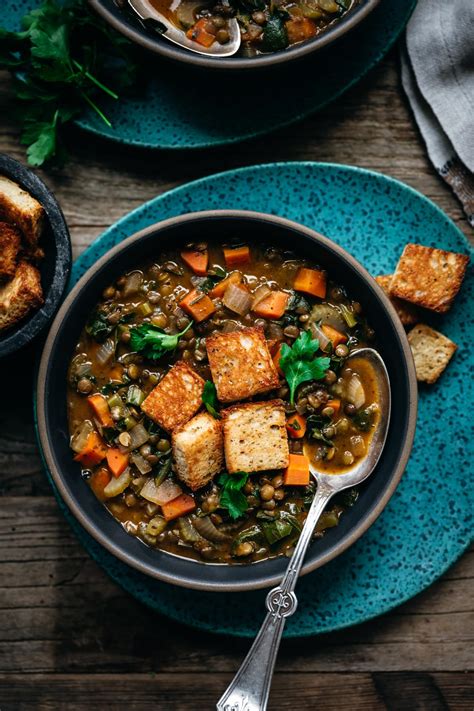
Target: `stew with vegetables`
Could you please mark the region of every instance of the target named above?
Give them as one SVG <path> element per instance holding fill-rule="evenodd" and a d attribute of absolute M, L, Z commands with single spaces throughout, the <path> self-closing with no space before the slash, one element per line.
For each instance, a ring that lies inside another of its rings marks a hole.
<path fill-rule="evenodd" d="M 227 2 L 216 0 L 216 4 L 204 4 L 195 0 L 182 0 L 178 3 L 167 0 L 150 0 L 151 4 L 179 28 L 185 31 L 188 37 L 204 47 L 211 47 L 215 42 L 224 45 L 230 40 L 228 25 L 229 18 L 238 18 L 242 41 L 240 55 L 249 56 L 277 51 L 313 38 L 333 25 L 350 10 L 358 4 L 358 0 L 280 0 L 274 3 L 267 0 L 231 0 Z"/>
<path fill-rule="evenodd" d="M 308 465 L 337 476 L 365 455 L 379 415 L 377 385 L 369 363 L 356 356 L 345 362 L 354 349 L 374 342 L 375 335 L 357 301 L 319 265 L 290 252 L 267 245 L 249 245 L 236 241 L 223 245 L 203 243 L 183 245 L 129 271 L 110 284 L 85 325 L 70 364 L 68 376 L 68 411 L 73 456 L 88 486 L 126 530 L 150 546 L 195 560 L 219 563 L 253 562 L 292 552 L 316 489 Z M 355 488 L 334 497 L 318 523 L 315 538 L 336 525 L 346 509 L 355 503 L 359 494 Z"/>

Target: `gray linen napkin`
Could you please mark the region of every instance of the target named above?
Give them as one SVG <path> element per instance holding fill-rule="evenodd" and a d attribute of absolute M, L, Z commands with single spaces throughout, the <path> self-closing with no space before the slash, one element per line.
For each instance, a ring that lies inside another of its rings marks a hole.
<path fill-rule="evenodd" d="M 419 0 L 407 27 L 405 45 L 401 51 L 402 82 L 419 128 L 426 144 L 428 155 L 440 174 L 450 186 L 461 202 L 470 224 L 474 227 L 474 0 Z"/>

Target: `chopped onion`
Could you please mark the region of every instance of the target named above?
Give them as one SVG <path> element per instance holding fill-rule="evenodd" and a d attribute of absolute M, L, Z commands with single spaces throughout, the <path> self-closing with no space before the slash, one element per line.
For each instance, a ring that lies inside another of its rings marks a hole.
<path fill-rule="evenodd" d="M 93 423 L 89 420 L 84 420 L 76 429 L 73 434 L 70 441 L 70 445 L 73 451 L 77 453 L 81 452 L 84 448 L 87 442 L 88 437 L 94 430 Z"/>
<path fill-rule="evenodd" d="M 267 297 L 271 292 L 271 290 L 265 283 L 257 288 L 253 294 L 253 298 L 251 308 L 253 311 L 257 305 Z"/>
<path fill-rule="evenodd" d="M 148 473 L 153 469 L 149 463 L 142 455 L 138 453 L 131 454 L 130 460 L 136 467 L 143 476 Z"/>
<path fill-rule="evenodd" d="M 341 331 L 344 331 L 346 327 L 345 321 L 338 307 L 325 303 L 314 304 L 311 312 L 309 322 L 311 324 L 315 322 L 320 322 L 331 326 Z"/>
<path fill-rule="evenodd" d="M 310 326 L 310 330 L 313 337 L 319 341 L 319 346 L 322 351 L 325 351 L 330 342 L 330 340 L 315 321 Z"/>
<path fill-rule="evenodd" d="M 212 542 L 223 542 L 229 540 L 229 536 L 218 529 L 208 515 L 202 518 L 196 517 L 193 521 L 194 528 L 206 539 Z"/>
<path fill-rule="evenodd" d="M 132 480 L 132 475 L 128 466 L 121 475 L 117 478 L 112 477 L 111 481 L 106 486 L 103 491 L 105 498 L 112 498 L 122 493 L 128 486 Z"/>
<path fill-rule="evenodd" d="M 113 339 L 109 338 L 102 344 L 98 350 L 96 355 L 96 359 L 100 365 L 104 365 L 108 363 L 114 355 L 115 351 L 115 343 Z"/>
<path fill-rule="evenodd" d="M 143 280 L 143 275 L 140 271 L 135 271 L 127 275 L 124 287 L 122 292 L 125 297 L 132 295 L 138 292 L 142 284 Z"/>
<path fill-rule="evenodd" d="M 230 284 L 226 290 L 223 297 L 223 304 L 230 310 L 240 315 L 245 315 L 249 310 L 252 302 L 252 298 L 247 290 L 234 284 Z"/>
<path fill-rule="evenodd" d="M 149 479 L 140 492 L 140 495 L 147 500 L 160 505 L 168 503 L 182 494 L 182 490 L 180 486 L 170 479 L 165 480 L 164 482 L 157 487 L 155 483 L 154 479 Z"/>
<path fill-rule="evenodd" d="M 132 428 L 129 433 L 131 438 L 131 442 L 128 448 L 129 451 L 131 451 L 138 448 L 147 442 L 149 438 L 149 434 L 143 424 L 139 423 Z"/>
<path fill-rule="evenodd" d="M 358 409 L 364 405 L 365 401 L 365 392 L 363 386 L 359 377 L 356 373 L 353 373 L 346 387 L 346 399 L 351 403 Z"/>

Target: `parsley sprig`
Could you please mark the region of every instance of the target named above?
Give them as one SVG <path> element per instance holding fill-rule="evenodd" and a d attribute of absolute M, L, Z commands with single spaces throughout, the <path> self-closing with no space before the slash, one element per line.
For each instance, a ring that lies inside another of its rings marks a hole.
<path fill-rule="evenodd" d="M 61 127 L 77 116 L 89 105 L 107 125 L 112 125 L 98 104 L 100 95 L 118 100 L 117 92 L 136 83 L 138 67 L 132 55 L 132 45 L 91 10 L 85 0 L 43 0 L 42 4 L 23 18 L 21 31 L 13 32 L 0 27 L 0 69 L 8 69 L 13 73 L 15 95 L 22 127 L 21 143 L 28 146 L 27 152 L 28 162 L 35 167 L 53 159 L 62 163 L 66 155 L 60 139 Z M 108 87 L 105 76 L 113 74 L 114 87 Z"/>
<path fill-rule="evenodd" d="M 308 381 L 322 379 L 330 365 L 330 358 L 326 357 L 314 357 L 319 349 L 319 342 L 317 339 L 313 340 L 309 331 L 302 331 L 291 347 L 286 344 L 282 344 L 281 349 L 281 355 L 279 365 L 284 374 L 290 389 L 290 402 L 294 405 L 294 399 L 297 387 L 301 384 Z"/>
<path fill-rule="evenodd" d="M 202 401 L 205 406 L 207 410 L 214 418 L 219 419 L 221 416 L 218 410 L 219 404 L 218 402 L 216 388 L 213 382 L 209 380 L 205 382 L 202 394 Z"/>
<path fill-rule="evenodd" d="M 248 502 L 242 490 L 248 480 L 249 474 L 245 472 L 237 472 L 232 474 L 221 474 L 218 480 L 219 485 L 222 487 L 220 498 L 220 507 L 227 509 L 232 518 L 236 519 L 243 515 L 248 507 Z"/>
<path fill-rule="evenodd" d="M 130 343 L 133 351 L 140 352 L 150 359 L 157 359 L 167 352 L 175 350 L 178 344 L 180 337 L 184 335 L 192 325 L 192 320 L 181 332 L 174 334 L 168 334 L 158 327 L 148 323 L 144 323 L 134 328 L 130 328 Z"/>

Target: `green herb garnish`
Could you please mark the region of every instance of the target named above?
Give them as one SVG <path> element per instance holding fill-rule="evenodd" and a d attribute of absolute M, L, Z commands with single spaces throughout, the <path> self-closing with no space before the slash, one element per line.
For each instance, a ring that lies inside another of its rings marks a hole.
<path fill-rule="evenodd" d="M 248 507 L 248 502 L 242 490 L 248 480 L 249 474 L 245 472 L 237 472 L 233 474 L 221 474 L 218 480 L 219 485 L 222 487 L 220 498 L 220 506 L 228 510 L 229 514 L 234 519 L 240 518 Z"/>
<path fill-rule="evenodd" d="M 207 410 L 214 418 L 219 419 L 221 417 L 218 411 L 218 403 L 215 384 L 210 381 L 206 381 L 204 385 L 202 396 L 202 401 L 205 406 Z"/>
<path fill-rule="evenodd" d="M 142 352 L 148 359 L 157 359 L 167 352 L 175 350 L 179 342 L 179 338 L 185 334 L 192 325 L 192 320 L 184 330 L 176 334 L 167 334 L 160 328 L 148 323 L 144 323 L 134 328 L 130 329 L 130 342 L 132 350 L 136 352 Z"/>
<path fill-rule="evenodd" d="M 281 348 L 280 367 L 284 374 L 290 389 L 290 403 L 294 404 L 295 393 L 298 386 L 303 383 L 309 381 L 322 379 L 330 365 L 330 359 L 327 357 L 315 357 L 316 352 L 319 350 L 319 340 L 312 340 L 310 331 L 303 331 L 295 341 L 291 347 L 286 344 L 282 344 Z"/>
<path fill-rule="evenodd" d="M 100 311 L 95 311 L 88 320 L 85 329 L 87 334 L 93 338 L 98 342 L 103 342 L 106 338 L 115 328 L 117 324 L 111 324 L 104 313 Z"/>
<path fill-rule="evenodd" d="M 114 30 L 93 11 L 85 0 L 68 0 L 61 2 L 54 0 L 43 0 L 41 6 L 24 16 L 21 32 L 12 32 L 0 27 L 0 69 L 7 69 L 14 73 L 14 89 L 19 108 L 22 128 L 21 142 L 27 146 L 28 162 L 36 167 L 51 159 L 63 160 L 66 155 L 58 137 L 62 126 L 76 117 L 87 107 L 91 107 L 109 127 L 110 122 L 96 102 L 97 94 L 118 100 L 117 91 L 136 84 L 139 69 L 132 57 L 133 45 Z M 105 74 L 113 76 L 114 90 L 104 84 Z"/>

